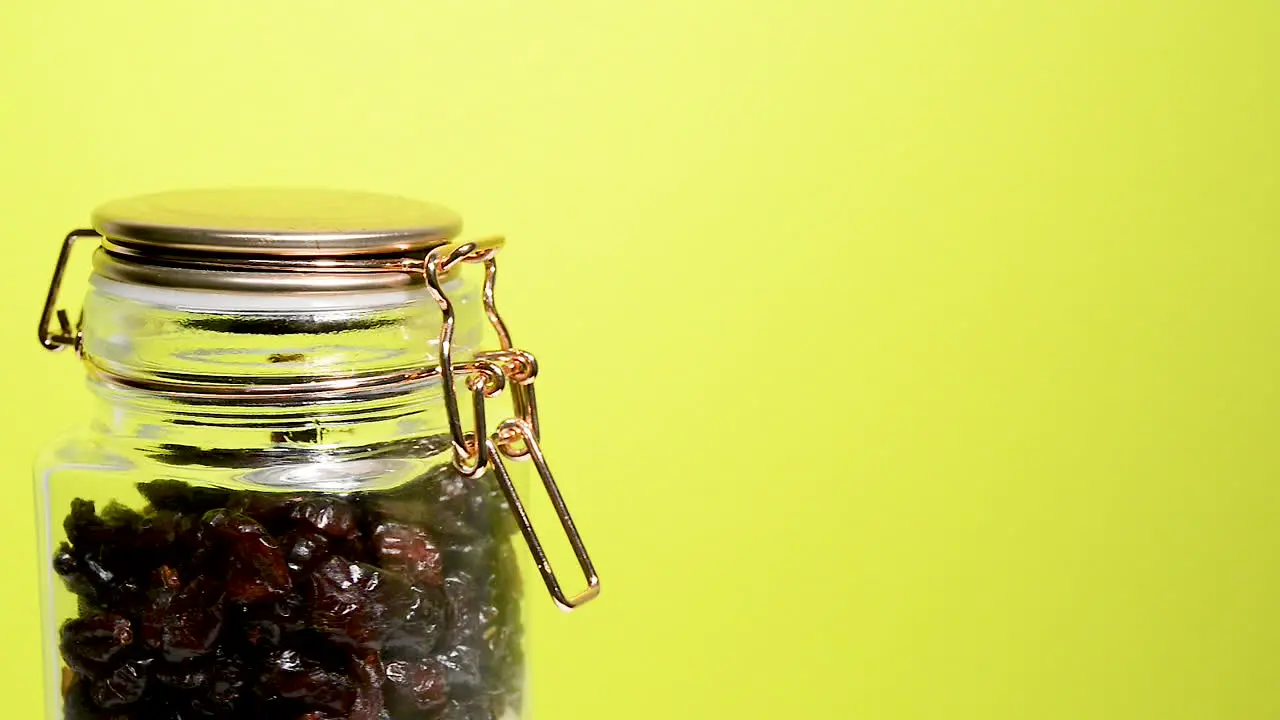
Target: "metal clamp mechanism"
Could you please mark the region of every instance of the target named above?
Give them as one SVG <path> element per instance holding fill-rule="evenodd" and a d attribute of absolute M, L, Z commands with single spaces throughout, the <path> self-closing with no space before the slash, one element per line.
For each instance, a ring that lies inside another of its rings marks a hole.
<path fill-rule="evenodd" d="M 72 251 L 78 239 L 88 237 L 101 238 L 100 234 L 92 229 L 75 229 L 65 237 L 59 254 L 42 313 L 39 328 L 39 339 L 42 346 L 51 351 L 57 351 L 67 347 L 74 347 L 79 352 L 81 337 L 81 319 L 77 320 L 76 327 L 72 329 L 67 311 L 57 307 L 62 280 Z M 58 330 L 51 329 L 51 323 L 56 318 L 58 322 Z"/>
<path fill-rule="evenodd" d="M 424 267 L 427 284 L 442 313 L 438 354 L 456 470 L 469 478 L 479 478 L 490 464 L 551 596 L 563 610 L 571 610 L 600 595 L 600 581 L 584 544 L 550 470 L 540 445 L 540 426 L 533 383 L 538 369 L 534 355 L 514 347 L 508 330 L 497 309 L 494 294 L 497 272 L 496 255 L 505 242 L 499 238 L 442 246 L 429 252 Z M 482 263 L 486 268 L 482 302 L 502 349 L 476 354 L 477 368 L 466 379 L 473 398 L 475 433 L 469 438 L 463 432 L 455 384 L 451 342 L 457 317 L 439 278 L 461 263 Z M 532 460 L 587 582 L 587 588 L 573 597 L 565 595 L 503 460 Z M 500 392 L 502 386 L 487 379 L 480 369 L 498 366 L 511 389 L 515 417 L 503 420 L 491 434 L 486 430 L 484 401 Z"/>

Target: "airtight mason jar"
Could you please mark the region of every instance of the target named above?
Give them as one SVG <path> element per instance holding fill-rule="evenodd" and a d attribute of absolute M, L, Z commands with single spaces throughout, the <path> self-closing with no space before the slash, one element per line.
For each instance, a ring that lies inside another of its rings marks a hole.
<path fill-rule="evenodd" d="M 93 228 L 71 232 L 62 246 L 40 326 L 40 342 L 49 349 L 71 348 L 83 362 L 94 407 L 85 425 L 44 452 L 36 471 L 41 516 L 48 719 L 476 720 L 521 717 L 525 676 L 522 587 L 515 545 L 527 546 L 554 601 L 567 610 L 596 596 L 597 577 L 542 454 L 534 383 L 536 360 L 514 344 L 493 300 L 500 239 L 459 242 L 460 219 L 444 208 L 393 196 L 324 190 L 230 189 L 165 193 L 110 202 L 93 213 Z M 565 595 L 545 555 L 509 471 L 513 460 L 531 460 L 587 579 L 581 595 Z M 58 306 L 62 275 L 76 242 L 96 244 L 93 275 L 78 323 Z"/>

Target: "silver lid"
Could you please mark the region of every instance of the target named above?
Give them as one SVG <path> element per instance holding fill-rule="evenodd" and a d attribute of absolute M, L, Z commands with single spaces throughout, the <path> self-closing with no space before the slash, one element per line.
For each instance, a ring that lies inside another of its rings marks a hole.
<path fill-rule="evenodd" d="M 257 188 L 219 188 L 165 192 L 116 200 L 100 206 L 92 215 L 92 227 L 105 239 L 95 258 L 95 270 L 103 276 L 125 282 L 192 289 L 291 292 L 346 292 L 420 285 L 421 276 L 385 259 L 424 257 L 427 251 L 456 237 L 461 229 L 461 217 L 447 208 L 398 196 L 334 189 L 261 187 Z"/>
<path fill-rule="evenodd" d="M 93 228 L 115 244 L 142 250 L 319 257 L 419 252 L 448 241 L 461 231 L 461 218 L 448 208 L 396 196 L 362 192 L 303 188 L 225 188 L 166 192 L 116 200 L 100 206 L 92 215 Z"/>

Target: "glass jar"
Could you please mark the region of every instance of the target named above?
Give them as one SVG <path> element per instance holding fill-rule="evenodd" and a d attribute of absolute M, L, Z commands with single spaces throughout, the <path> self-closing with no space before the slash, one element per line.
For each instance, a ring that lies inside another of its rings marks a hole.
<path fill-rule="evenodd" d="M 165 193 L 107 203 L 93 214 L 93 229 L 73 231 L 64 242 L 39 328 L 45 348 L 73 347 L 86 369 L 94 409 L 86 424 L 46 450 L 35 468 L 40 506 L 48 718 L 87 719 L 471 720 L 522 716 L 525 678 L 522 585 L 512 539 L 521 534 L 554 600 L 568 610 L 596 596 L 599 582 L 539 447 L 534 357 L 513 345 L 492 298 L 500 239 L 456 243 L 461 221 L 447 209 L 393 196 L 321 190 L 229 189 Z M 586 577 L 587 591 L 573 598 L 562 592 L 506 467 L 511 460 L 532 459 Z M 75 327 L 57 306 L 62 274 L 77 239 L 97 240 L 89 292 Z M 485 319 L 497 332 L 498 349 L 482 351 Z M 511 396 L 501 422 L 487 422 L 502 394 Z"/>

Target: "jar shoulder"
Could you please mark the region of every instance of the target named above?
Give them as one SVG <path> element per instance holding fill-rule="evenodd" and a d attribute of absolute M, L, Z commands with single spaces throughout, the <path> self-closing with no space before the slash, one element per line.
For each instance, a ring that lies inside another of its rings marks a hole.
<path fill-rule="evenodd" d="M 44 443 L 38 450 L 33 467 L 35 474 L 39 476 L 64 468 L 97 469 L 104 471 L 120 470 L 129 468 L 129 461 L 118 442 L 113 443 L 114 438 L 84 423 L 65 430 Z"/>
<path fill-rule="evenodd" d="M 99 427 L 85 425 L 65 431 L 43 447 L 33 467 L 37 484 L 62 476 L 89 477 L 133 483 L 161 478 L 202 484 L 287 490 L 308 490 L 334 492 L 384 489 L 400 485 L 448 463 L 447 440 L 436 435 L 406 438 L 359 447 L 337 448 L 306 444 L 247 447 L 202 447 L 167 443 L 130 434 L 105 432 Z"/>

